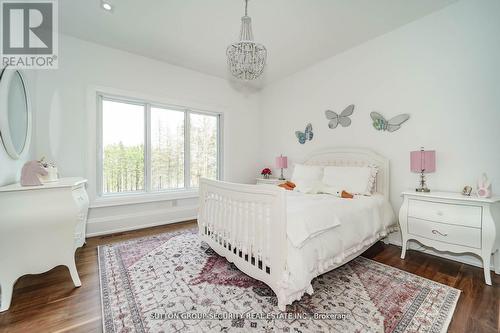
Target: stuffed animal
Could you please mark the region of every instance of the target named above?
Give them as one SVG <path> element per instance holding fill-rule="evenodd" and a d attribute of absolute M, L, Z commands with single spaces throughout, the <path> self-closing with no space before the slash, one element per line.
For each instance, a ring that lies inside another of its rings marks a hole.
<path fill-rule="evenodd" d="M 353 195 L 348 192 L 344 190 L 339 190 L 333 191 L 330 189 L 328 189 L 328 190 L 324 192 L 341 198 L 349 199 L 353 199 L 354 197 Z"/>
<path fill-rule="evenodd" d="M 478 180 L 477 187 L 477 193 L 478 197 L 484 198 L 488 198 L 492 196 L 491 182 L 487 177 L 486 173 L 483 173 L 481 178 Z"/>
<path fill-rule="evenodd" d="M 46 176 L 48 173 L 43 166 L 40 161 L 29 161 L 24 164 L 22 169 L 21 176 L 21 186 L 38 186 L 43 185 L 39 178 L 38 175 Z"/>
<path fill-rule="evenodd" d="M 278 185 L 278 186 L 283 188 L 287 190 L 293 190 L 296 186 L 293 182 L 287 181 L 283 183 Z"/>

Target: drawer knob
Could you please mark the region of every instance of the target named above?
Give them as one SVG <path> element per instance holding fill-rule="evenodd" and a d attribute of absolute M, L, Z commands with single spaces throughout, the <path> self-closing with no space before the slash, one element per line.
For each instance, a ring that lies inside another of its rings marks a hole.
<path fill-rule="evenodd" d="M 442 211 L 437 211 L 437 215 L 439 216 L 443 216 L 444 215 Z"/>
<path fill-rule="evenodd" d="M 432 233 L 436 235 L 440 235 L 445 237 L 449 234 L 439 232 L 439 231 L 434 229 L 433 228 Z"/>

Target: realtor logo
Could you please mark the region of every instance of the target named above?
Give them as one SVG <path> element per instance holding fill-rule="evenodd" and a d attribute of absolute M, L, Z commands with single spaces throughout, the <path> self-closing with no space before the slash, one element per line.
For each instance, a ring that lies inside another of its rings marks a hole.
<path fill-rule="evenodd" d="M 57 68 L 57 4 L 55 0 L 36 1 L 24 0 L 26 1 L 0 0 L 1 14 L 1 47 L 2 67 L 8 66 L 18 68 L 34 68 L 38 69 L 43 68 Z"/>

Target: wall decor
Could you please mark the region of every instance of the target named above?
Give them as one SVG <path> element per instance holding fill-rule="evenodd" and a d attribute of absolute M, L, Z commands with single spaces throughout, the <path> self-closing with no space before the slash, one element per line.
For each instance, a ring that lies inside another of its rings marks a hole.
<path fill-rule="evenodd" d="M 388 120 L 385 119 L 380 113 L 376 112 L 371 112 L 370 115 L 373 121 L 373 126 L 376 130 L 380 131 L 384 131 L 393 132 L 399 129 L 403 123 L 407 121 L 410 117 L 409 114 L 401 114 L 394 117 Z"/>
<path fill-rule="evenodd" d="M 330 129 L 334 129 L 338 126 L 339 122 L 342 127 L 346 127 L 350 126 L 351 122 L 351 119 L 349 118 L 353 113 L 354 108 L 354 104 L 352 104 L 348 106 L 340 113 L 340 115 L 335 112 L 330 110 L 326 110 L 325 112 L 326 118 L 330 121 L 328 125 Z"/>
<path fill-rule="evenodd" d="M 306 127 L 304 132 L 296 131 L 295 134 L 300 144 L 305 144 L 306 141 L 311 141 L 313 138 L 313 129 L 311 123 L 308 123 Z"/>

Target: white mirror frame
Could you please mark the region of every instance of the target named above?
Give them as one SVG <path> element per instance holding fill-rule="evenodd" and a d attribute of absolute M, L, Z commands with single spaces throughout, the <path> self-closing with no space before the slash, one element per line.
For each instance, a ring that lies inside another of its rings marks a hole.
<path fill-rule="evenodd" d="M 11 158 L 15 160 L 19 159 L 23 153 L 29 150 L 32 128 L 32 113 L 29 92 L 23 75 L 20 70 L 4 68 L 0 74 L 0 136 L 6 151 Z M 16 73 L 18 73 L 24 88 L 27 110 L 27 132 L 23 148 L 21 152 L 17 152 L 12 141 L 11 131 L 10 131 L 8 115 L 8 100 L 9 88 Z"/>

